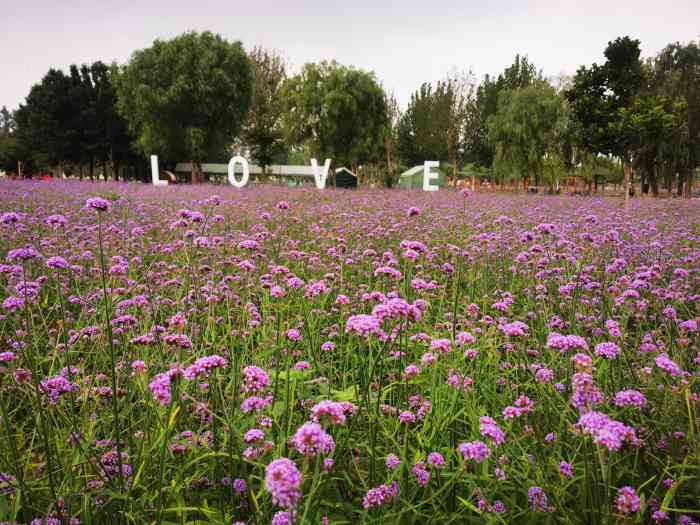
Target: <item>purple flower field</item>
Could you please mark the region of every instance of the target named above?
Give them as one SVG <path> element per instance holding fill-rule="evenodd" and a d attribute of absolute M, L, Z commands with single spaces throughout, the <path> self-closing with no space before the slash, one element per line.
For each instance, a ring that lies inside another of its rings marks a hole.
<path fill-rule="evenodd" d="M 259 186 L 238 190 L 227 186 L 175 187 L 67 182 L 0 182 L 0 521 L 4 524 L 401 524 L 609 524 L 700 523 L 700 333 L 700 206 L 694 201 L 635 199 L 625 209 L 620 200 L 538 196 L 378 190 L 344 191 Z"/>

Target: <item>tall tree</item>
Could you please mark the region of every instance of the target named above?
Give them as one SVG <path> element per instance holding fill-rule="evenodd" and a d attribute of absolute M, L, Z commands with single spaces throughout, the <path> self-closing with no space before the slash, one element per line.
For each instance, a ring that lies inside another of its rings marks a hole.
<path fill-rule="evenodd" d="M 119 113 L 117 109 L 117 98 L 115 84 L 115 79 L 118 74 L 118 68 L 115 63 L 109 66 L 99 61 L 92 64 L 90 72 L 95 92 L 96 116 L 101 135 L 99 151 L 103 164 L 110 161 L 112 176 L 116 181 L 119 177 L 121 164 L 126 161 L 136 160 L 131 145 L 133 138 L 129 133 L 126 121 Z"/>
<path fill-rule="evenodd" d="M 590 152 L 616 156 L 623 161 L 625 184 L 625 200 L 628 200 L 632 178 L 632 158 L 636 144 L 636 137 L 629 126 L 622 125 L 623 116 L 633 105 L 636 97 L 644 85 L 644 74 L 640 57 L 639 41 L 625 37 L 620 37 L 607 44 L 605 52 L 606 62 L 601 66 L 594 63 L 590 68 L 584 67 L 579 68 L 571 86 L 565 93 L 570 104 L 580 132 L 578 140 Z"/>
<path fill-rule="evenodd" d="M 382 138 L 388 122 L 387 106 L 385 96 L 373 73 L 346 67 L 334 62 L 324 62 L 317 64 L 306 64 L 299 74 L 287 80 L 283 89 L 283 95 L 285 107 L 284 122 L 287 137 L 291 143 L 303 146 L 313 155 L 333 158 L 337 164 L 349 164 L 354 167 L 366 162 L 376 162 L 384 156 Z"/>
<path fill-rule="evenodd" d="M 557 181 L 555 175 L 563 164 L 561 152 L 562 139 L 568 124 L 568 111 L 564 101 L 546 81 L 539 81 L 527 87 L 513 90 L 507 90 L 501 93 L 496 114 L 488 119 L 489 140 L 495 149 L 494 169 L 501 177 L 513 180 L 524 179 L 533 175 L 536 185 L 546 173 L 550 187 L 556 186 Z"/>
<path fill-rule="evenodd" d="M 283 58 L 275 52 L 256 47 L 250 52 L 249 56 L 253 65 L 254 77 L 254 87 L 250 110 L 242 135 L 242 139 L 250 149 L 253 160 L 264 169 L 274 161 L 285 149 L 282 125 L 283 104 L 281 94 L 281 89 L 286 77 L 286 66 Z"/>
<path fill-rule="evenodd" d="M 393 92 L 391 94 L 385 93 L 388 120 L 384 132 L 384 137 L 383 141 L 386 158 L 386 172 L 385 183 L 386 187 L 392 187 L 396 178 L 396 166 L 397 162 L 396 153 L 396 146 L 398 138 L 398 128 L 401 117 L 401 113 L 398 102 Z"/>
<path fill-rule="evenodd" d="M 188 158 L 192 163 L 192 183 L 201 181 L 201 163 L 204 159 L 223 155 L 243 126 L 250 104 L 253 86 L 253 73 L 251 64 L 240 42 L 231 43 L 210 32 L 188 32 L 168 41 L 156 40 L 151 47 L 134 53 L 128 65 L 124 67 L 116 82 L 119 111 L 127 122 L 130 130 L 136 136 L 138 148 L 146 155 L 157 153 L 170 159 Z"/>
<path fill-rule="evenodd" d="M 75 141 L 70 153 L 70 159 L 74 165 L 80 165 L 80 175 L 82 179 L 84 165 L 88 165 L 90 179 L 94 178 L 95 157 L 99 154 L 101 137 L 97 115 L 96 95 L 89 67 L 85 64 L 81 66 L 71 65 L 69 71 L 72 87 L 72 95 L 77 109 L 63 125 L 75 131 Z"/>
<path fill-rule="evenodd" d="M 480 166 L 490 167 L 492 163 L 495 152 L 488 139 L 488 129 L 487 124 L 488 118 L 497 112 L 501 92 L 523 88 L 543 79 L 542 74 L 527 57 L 517 54 L 514 59 L 513 63 L 495 78 L 486 75 L 476 91 L 476 96 L 472 103 L 467 105 L 467 111 L 465 133 L 466 160 Z"/>
<path fill-rule="evenodd" d="M 429 83 L 422 84 L 418 90 L 412 94 L 407 108 L 401 117 L 398 127 L 398 150 L 403 162 L 409 165 L 421 164 L 426 160 L 441 160 L 450 158 L 448 148 L 449 140 L 450 120 L 453 98 L 450 85 L 446 82 L 439 81 L 435 88 Z"/>
<path fill-rule="evenodd" d="M 700 44 L 692 41 L 686 44 L 676 43 L 669 45 L 660 52 L 651 63 L 653 79 L 660 95 L 672 99 L 679 123 L 677 132 L 666 145 L 665 150 L 672 173 L 678 172 L 680 176 L 679 189 L 687 198 L 691 197 L 695 172 L 700 162 Z"/>
<path fill-rule="evenodd" d="M 678 139 L 679 121 L 678 114 L 670 104 L 661 97 L 653 94 L 649 94 L 636 98 L 630 107 L 621 109 L 616 125 L 620 133 L 627 137 L 628 143 L 633 161 L 633 167 L 641 174 L 642 192 L 647 193 L 650 186 L 654 195 L 658 195 L 658 184 L 657 171 L 669 138 L 673 141 Z"/>
<path fill-rule="evenodd" d="M 0 135 L 8 135 L 14 131 L 15 125 L 14 118 L 11 112 L 3 105 L 0 109 Z"/>
<path fill-rule="evenodd" d="M 452 181 L 456 182 L 459 165 L 463 160 L 465 152 L 466 126 L 468 122 L 468 111 L 475 94 L 473 76 L 470 72 L 454 73 L 449 75 L 444 82 L 449 100 L 447 126 L 447 153 L 452 166 Z"/>
<path fill-rule="evenodd" d="M 72 79 L 59 70 L 51 69 L 44 77 L 40 83 L 33 86 L 25 102 L 17 111 L 16 118 L 18 129 L 18 139 L 31 151 L 39 163 L 57 168 L 58 176 L 62 174 L 65 162 L 75 160 L 76 153 L 80 148 L 80 130 L 75 124 L 76 114 L 80 113 L 80 101 L 76 94 L 74 83 Z"/>
<path fill-rule="evenodd" d="M 15 118 L 13 114 L 4 105 L 0 110 L 0 170 L 12 173 L 15 173 L 21 177 L 27 164 L 31 160 L 27 150 L 19 139 L 17 132 Z"/>

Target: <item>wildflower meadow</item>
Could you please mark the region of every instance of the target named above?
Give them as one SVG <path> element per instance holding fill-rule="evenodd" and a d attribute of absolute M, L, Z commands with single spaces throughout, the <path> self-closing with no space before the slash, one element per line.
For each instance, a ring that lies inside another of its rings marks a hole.
<path fill-rule="evenodd" d="M 696 201 L 637 199 L 624 206 L 620 199 L 471 193 L 467 191 L 325 190 L 254 185 L 241 190 L 226 186 L 152 186 L 112 183 L 0 181 L 0 523 L 41 525 L 114 524 L 630 524 L 700 522 L 699 380 L 700 210 Z"/>

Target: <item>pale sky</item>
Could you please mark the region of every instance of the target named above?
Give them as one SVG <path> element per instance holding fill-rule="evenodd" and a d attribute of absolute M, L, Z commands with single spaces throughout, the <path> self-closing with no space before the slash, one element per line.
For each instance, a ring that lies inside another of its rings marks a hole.
<path fill-rule="evenodd" d="M 423 81 L 438 81 L 451 70 L 471 69 L 480 79 L 485 73 L 497 74 L 510 64 L 516 53 L 527 55 L 548 76 L 574 73 L 579 65 L 601 62 L 606 42 L 624 34 L 641 40 L 643 56 L 652 55 L 670 42 L 700 39 L 700 0 L 523 1 L 491 0 L 470 1 L 406 0 L 389 2 L 361 0 L 337 2 L 330 0 L 289 1 L 249 0 L 156 0 L 0 0 L 0 104 L 13 109 L 23 102 L 30 89 L 52 66 L 66 70 L 70 63 L 126 61 L 134 50 L 147 47 L 157 38 L 169 38 L 187 30 L 212 30 L 231 40 L 241 40 L 247 50 L 258 44 L 282 52 L 295 72 L 302 64 L 327 59 L 373 71 L 386 89 L 395 92 L 403 108 L 412 93 Z"/>

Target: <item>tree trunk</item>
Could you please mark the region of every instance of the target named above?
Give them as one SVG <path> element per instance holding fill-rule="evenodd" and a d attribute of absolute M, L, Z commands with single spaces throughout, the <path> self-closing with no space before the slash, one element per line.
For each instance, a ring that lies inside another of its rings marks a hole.
<path fill-rule="evenodd" d="M 93 156 L 92 155 L 90 159 L 89 172 L 89 177 L 91 181 L 94 181 L 94 168 L 95 164 L 94 160 L 95 160 Z"/>
<path fill-rule="evenodd" d="M 623 166 L 624 180 L 624 202 L 627 206 L 629 199 L 630 189 L 630 185 L 632 178 L 632 170 L 631 165 L 629 161 L 625 161 Z"/>
<path fill-rule="evenodd" d="M 682 168 L 678 168 L 677 176 L 676 191 L 676 195 L 681 198 L 684 194 L 685 173 L 685 169 L 681 167 Z"/>
<path fill-rule="evenodd" d="M 692 197 L 694 182 L 695 166 L 686 168 L 685 178 L 684 191 L 683 195 L 685 199 L 689 199 Z"/>
<path fill-rule="evenodd" d="M 657 198 L 659 194 L 659 180 L 661 173 L 660 174 L 661 169 L 658 165 L 657 167 L 652 166 L 651 169 L 652 171 L 650 179 L 650 184 L 652 195 Z"/>
<path fill-rule="evenodd" d="M 387 163 L 387 171 L 388 177 L 385 185 L 389 188 L 391 188 L 393 184 L 393 180 L 394 176 L 391 155 L 391 139 L 385 139 L 385 147 Z"/>
<path fill-rule="evenodd" d="M 651 188 L 652 194 L 655 198 L 659 196 L 659 188 L 658 179 L 654 177 L 651 181 Z"/>
<path fill-rule="evenodd" d="M 201 184 L 201 164 L 197 161 L 191 161 L 192 168 L 191 171 L 191 184 Z"/>
<path fill-rule="evenodd" d="M 115 181 L 118 181 L 119 179 L 120 160 L 112 158 L 112 162 L 111 160 L 112 166 L 112 176 Z"/>

